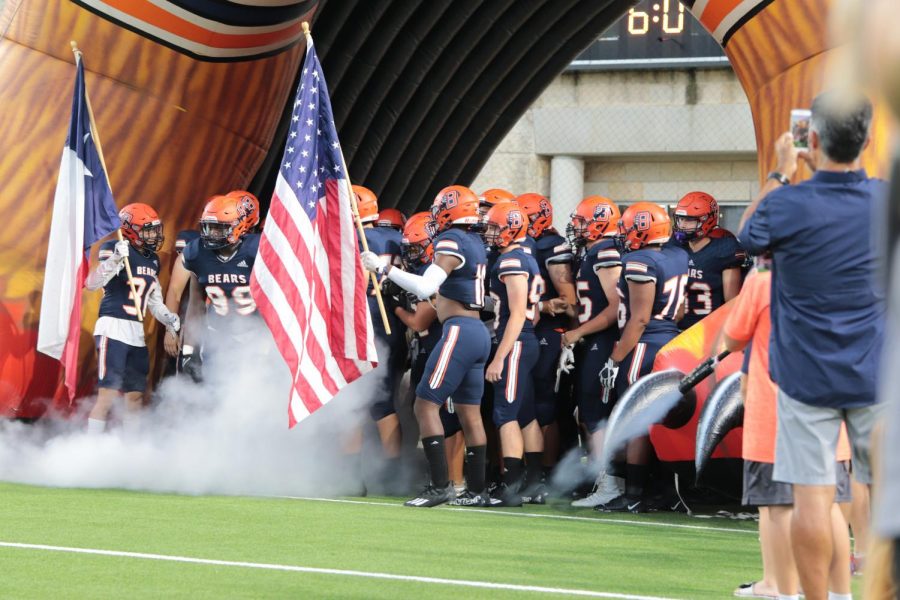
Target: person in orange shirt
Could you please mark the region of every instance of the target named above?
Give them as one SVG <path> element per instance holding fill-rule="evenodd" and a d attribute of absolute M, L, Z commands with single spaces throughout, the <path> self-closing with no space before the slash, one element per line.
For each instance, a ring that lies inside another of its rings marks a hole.
<path fill-rule="evenodd" d="M 738 352 L 751 343 L 748 373 L 746 377 L 743 434 L 744 481 L 743 504 L 758 506 L 760 539 L 764 575 L 762 580 L 742 585 L 734 591 L 734 596 L 791 600 L 799 598 L 799 578 L 791 547 L 790 529 L 793 504 L 792 484 L 773 481 L 777 419 L 776 408 L 776 385 L 769 377 L 769 361 L 771 274 L 768 259 L 757 257 L 757 271 L 747 279 L 724 326 L 725 345 L 729 351 Z M 837 451 L 838 467 L 838 482 L 835 504 L 832 510 L 832 526 L 836 552 L 831 563 L 830 598 L 850 598 L 850 545 L 847 524 L 837 503 L 850 503 L 850 478 L 847 463 L 851 455 L 846 432 L 842 429 Z"/>

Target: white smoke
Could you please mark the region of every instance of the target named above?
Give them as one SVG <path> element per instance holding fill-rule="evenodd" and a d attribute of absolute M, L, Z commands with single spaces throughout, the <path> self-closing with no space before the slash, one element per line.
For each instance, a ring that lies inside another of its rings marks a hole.
<path fill-rule="evenodd" d="M 343 453 L 347 436 L 360 426 L 372 429 L 367 407 L 384 380 L 381 368 L 346 387 L 331 402 L 289 431 L 287 407 L 291 376 L 264 325 L 250 343 L 226 349 L 225 360 L 204 367 L 204 384 L 196 385 L 186 376 L 166 378 L 155 392 L 155 407 L 142 412 L 135 426 L 110 427 L 106 434 L 86 434 L 84 417 L 63 421 L 50 419 L 32 426 L 13 422 L 0 423 L 0 480 L 52 486 L 131 489 L 195 494 L 298 495 L 333 495 L 360 491 L 359 466 Z M 379 453 L 365 452 L 370 472 L 379 468 L 370 457 Z M 386 357 L 386 349 L 379 348 L 379 356 Z"/>

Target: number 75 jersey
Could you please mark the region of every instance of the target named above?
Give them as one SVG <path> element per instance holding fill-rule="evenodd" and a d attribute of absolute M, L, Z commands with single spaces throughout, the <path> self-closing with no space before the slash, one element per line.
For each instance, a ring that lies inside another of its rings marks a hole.
<path fill-rule="evenodd" d="M 619 316 L 620 330 L 632 318 L 628 285 L 629 281 L 654 286 L 654 298 L 650 320 L 645 329 L 640 341 L 652 343 L 666 343 L 679 333 L 675 318 L 685 299 L 685 291 L 688 280 L 688 255 L 681 247 L 666 246 L 659 250 L 645 248 L 622 255 L 623 268 L 618 287 L 620 299 Z"/>
<path fill-rule="evenodd" d="M 250 291 L 250 277 L 259 244 L 259 234 L 249 234 L 244 239 L 235 254 L 226 261 L 222 260 L 215 251 L 203 247 L 198 239 L 191 241 L 185 248 L 182 257 L 185 268 L 197 277 L 200 287 L 204 291 L 207 308 L 207 316 L 209 320 L 238 318 L 256 314 L 257 308 Z"/>

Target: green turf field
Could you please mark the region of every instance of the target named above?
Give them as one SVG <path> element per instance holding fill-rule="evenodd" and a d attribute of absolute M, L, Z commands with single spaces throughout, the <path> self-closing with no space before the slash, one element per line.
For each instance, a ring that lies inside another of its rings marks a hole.
<path fill-rule="evenodd" d="M 405 508 L 394 498 L 365 498 L 333 501 L 236 497 L 195 497 L 106 490 L 60 489 L 0 483 L 0 598 L 304 598 L 308 597 L 397 598 L 544 597 L 572 594 L 603 597 L 728 598 L 736 584 L 759 576 L 760 562 L 754 523 L 657 513 L 639 516 L 605 515 L 586 509 L 576 510 L 561 504 L 519 509 Z M 96 551 L 142 553 L 143 557 L 103 553 Z M 9 544 L 39 545 L 45 548 L 17 547 Z M 557 589 L 521 589 L 507 585 Z M 90 549 L 92 553 L 76 553 L 72 549 Z"/>

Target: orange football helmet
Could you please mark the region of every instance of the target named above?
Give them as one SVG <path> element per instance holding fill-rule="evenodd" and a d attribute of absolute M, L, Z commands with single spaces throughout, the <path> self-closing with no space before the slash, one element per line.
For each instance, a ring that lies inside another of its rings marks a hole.
<path fill-rule="evenodd" d="M 621 215 L 618 206 L 611 200 L 602 196 L 595 195 L 584 198 L 577 206 L 571 217 L 571 232 L 574 238 L 570 242 L 576 244 L 582 244 L 602 238 L 616 235 L 618 222 Z"/>
<path fill-rule="evenodd" d="M 518 204 L 511 202 L 504 202 L 495 205 L 488 212 L 485 218 L 486 228 L 484 234 L 484 239 L 489 246 L 503 248 L 513 243 L 525 239 L 529 226 L 529 221 L 524 211 Z"/>
<path fill-rule="evenodd" d="M 452 185 L 442 189 L 437 195 L 432 205 L 431 211 L 438 231 L 443 231 L 456 224 L 469 225 L 475 225 L 480 222 L 479 199 L 472 190 L 467 187 L 459 185 Z"/>
<path fill-rule="evenodd" d="M 637 250 L 651 244 L 663 244 L 669 241 L 671 234 L 671 221 L 668 213 L 663 207 L 651 202 L 642 201 L 629 206 L 622 215 L 618 223 L 618 238 L 626 251 Z"/>
<path fill-rule="evenodd" d="M 164 240 L 162 223 L 156 211 L 148 205 L 143 203 L 131 203 L 121 209 L 118 215 L 122 223 L 120 227 L 124 239 L 128 241 L 138 250 L 156 251 Z"/>
<path fill-rule="evenodd" d="M 405 265 L 411 267 L 431 262 L 433 258 L 433 247 L 432 240 L 437 231 L 435 223 L 430 212 L 423 211 L 414 214 L 407 220 L 402 232 L 401 245 L 401 257 Z"/>
<path fill-rule="evenodd" d="M 357 199 L 357 204 L 360 222 L 364 223 L 377 221 L 379 215 L 377 197 L 371 190 L 363 186 L 353 184 L 352 188 L 356 195 Z"/>
<path fill-rule="evenodd" d="M 530 223 L 528 231 L 528 235 L 536 239 L 548 228 L 552 226 L 553 212 L 551 203 L 545 196 L 535 193 L 526 193 L 515 198 L 515 202 L 520 206 L 528 218 Z"/>
<path fill-rule="evenodd" d="M 237 198 L 239 202 L 243 205 L 243 210 L 250 212 L 252 220 L 251 229 L 260 224 L 260 205 L 259 201 L 255 195 L 245 190 L 233 190 L 227 194 L 227 196 Z"/>
<path fill-rule="evenodd" d="M 249 233 L 255 223 L 252 208 L 249 203 L 230 195 L 217 195 L 209 199 L 203 211 L 199 224 L 201 243 L 205 248 L 213 250 L 224 248 L 239 243 L 241 239 Z"/>
<path fill-rule="evenodd" d="M 376 226 L 383 227 L 392 227 L 402 232 L 407 221 L 406 217 L 400 210 L 393 208 L 386 208 L 379 211 Z"/>
<path fill-rule="evenodd" d="M 500 188 L 492 188 L 482 192 L 479 196 L 479 208 L 481 216 L 484 217 L 491 207 L 499 203 L 512 201 L 515 199 L 515 195 L 508 191 Z"/>
<path fill-rule="evenodd" d="M 696 191 L 687 194 L 680 199 L 674 212 L 675 219 L 674 226 L 676 239 L 680 242 L 701 238 L 707 236 L 718 226 L 719 210 L 718 204 L 714 197 L 704 192 Z"/>

